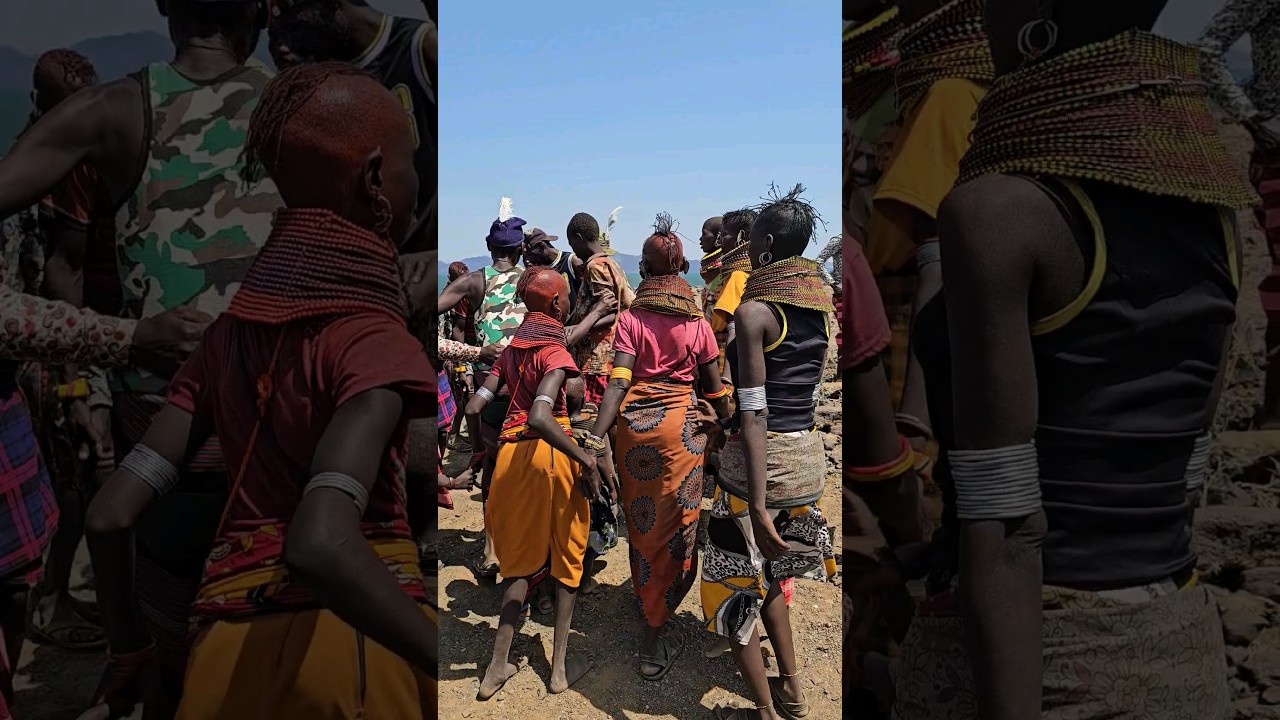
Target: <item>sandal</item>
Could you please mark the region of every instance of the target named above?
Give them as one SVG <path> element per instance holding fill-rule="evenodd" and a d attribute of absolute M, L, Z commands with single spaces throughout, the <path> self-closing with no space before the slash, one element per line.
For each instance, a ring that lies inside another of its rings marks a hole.
<path fill-rule="evenodd" d="M 810 707 L 802 691 L 801 696 L 797 702 L 788 701 L 783 699 L 782 692 L 786 677 L 778 676 L 771 676 L 768 680 L 774 708 L 785 720 L 799 720 L 808 716 L 810 712 Z"/>
<path fill-rule="evenodd" d="M 683 648 L 683 642 L 673 643 L 668 637 L 658 637 L 658 647 L 663 656 L 653 656 L 641 654 L 637 657 L 640 663 L 648 663 L 660 667 L 659 672 L 652 674 L 646 674 L 638 669 L 640 676 L 644 679 L 651 682 L 657 682 L 663 679 L 670 670 L 675 661 L 679 656 Z"/>
<path fill-rule="evenodd" d="M 470 568 L 478 579 L 493 581 L 499 575 L 499 566 L 495 564 L 486 566 L 482 557 L 470 563 Z"/>
<path fill-rule="evenodd" d="M 78 606 L 84 603 L 75 603 L 73 598 L 63 598 L 72 601 L 70 608 L 73 620 L 66 622 L 55 622 L 58 616 L 56 600 L 46 624 L 38 625 L 37 618 L 40 601 L 34 588 L 27 595 L 26 617 L 26 635 L 34 642 L 44 645 L 52 645 L 71 652 L 83 652 L 100 650 L 107 647 L 107 639 L 103 628 L 84 617 Z"/>

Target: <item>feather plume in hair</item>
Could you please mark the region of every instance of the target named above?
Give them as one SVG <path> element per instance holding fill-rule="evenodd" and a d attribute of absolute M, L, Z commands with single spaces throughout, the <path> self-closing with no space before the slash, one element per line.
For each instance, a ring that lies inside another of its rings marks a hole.
<path fill-rule="evenodd" d="M 507 197 L 501 197 L 500 206 L 497 218 L 499 222 L 504 222 L 513 217 L 513 207 L 511 198 Z"/>
<path fill-rule="evenodd" d="M 616 224 L 618 215 L 622 207 L 618 205 L 609 215 L 605 226 L 600 230 L 600 243 L 607 253 L 611 255 L 615 254 L 611 247 L 611 240 L 612 232 Z"/>

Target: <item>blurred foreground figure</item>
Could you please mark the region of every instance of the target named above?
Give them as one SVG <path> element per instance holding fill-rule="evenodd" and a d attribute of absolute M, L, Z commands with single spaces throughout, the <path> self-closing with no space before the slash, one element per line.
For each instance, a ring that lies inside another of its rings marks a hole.
<path fill-rule="evenodd" d="M 1270 271 L 1260 284 L 1260 297 L 1267 320 L 1266 342 L 1268 361 L 1263 401 L 1256 422 L 1263 429 L 1280 429 L 1280 362 L 1275 361 L 1274 353 L 1280 345 L 1280 0 L 1228 0 L 1210 21 L 1197 44 L 1205 55 L 1203 75 L 1210 84 L 1213 97 L 1224 110 L 1250 133 L 1255 145 L 1251 163 L 1251 176 L 1264 204 L 1257 210 L 1258 222 L 1265 232 L 1272 263 Z M 1234 79 L 1226 63 L 1226 53 L 1246 35 L 1252 43 L 1252 76 L 1243 88 Z"/>
<path fill-rule="evenodd" d="M 1105 4 L 1099 0 L 987 0 L 986 21 L 997 78 L 981 105 L 958 183 L 938 213 L 943 291 L 920 310 L 915 335 L 942 454 L 937 478 L 944 494 L 943 528 L 936 536 L 928 594 L 904 640 L 895 717 L 902 720 L 1168 718 L 1218 720 L 1230 716 L 1223 635 L 1213 597 L 1197 583 L 1190 528 L 1203 480 L 1212 423 L 1238 297 L 1239 247 L 1233 212 L 1256 201 L 1218 135 L 1202 82 L 1199 51 L 1149 33 L 1165 0 Z"/>
<path fill-rule="evenodd" d="M 114 708 L 146 695 L 154 645 L 135 621 L 131 537 L 137 519 L 175 485 L 179 467 L 206 438 L 217 433 L 231 468 L 231 493 L 220 519 L 193 610 L 198 626 L 177 717 L 186 720 L 261 718 L 301 720 L 326 711 L 341 717 L 435 718 L 437 625 L 426 595 L 405 506 L 405 463 L 409 420 L 435 416 L 437 375 L 407 326 L 410 303 L 400 275 L 396 243 L 411 222 L 417 189 L 412 139 L 395 99 L 371 76 L 351 65 L 332 63 L 293 68 L 269 84 L 250 126 L 246 158 L 249 180 L 273 176 L 288 207 L 277 214 L 270 237 L 226 314 L 211 326 L 203 343 L 174 379 L 165 408 L 94 501 L 89 516 L 90 545 L 113 655 L 105 701 Z"/>

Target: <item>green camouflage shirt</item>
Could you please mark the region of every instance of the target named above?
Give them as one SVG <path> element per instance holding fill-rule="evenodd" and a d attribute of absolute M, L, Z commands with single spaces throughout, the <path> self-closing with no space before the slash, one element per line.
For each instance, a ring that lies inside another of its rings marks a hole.
<path fill-rule="evenodd" d="M 504 272 L 499 272 L 489 265 L 483 268 L 485 282 L 484 299 L 475 314 L 475 325 L 478 341 L 482 347 L 496 343 L 506 344 L 519 328 L 526 312 L 525 306 L 516 296 L 516 285 L 524 269 L 518 266 Z M 477 366 L 483 372 L 488 372 L 491 366 Z"/>
<path fill-rule="evenodd" d="M 244 69 L 209 83 L 198 83 L 184 77 L 165 62 L 152 64 L 141 73 L 148 104 L 150 147 L 139 186 L 116 215 L 117 264 L 123 292 L 123 316 L 144 319 L 180 306 L 189 306 L 216 317 L 227 309 L 233 295 L 270 232 L 275 211 L 282 206 L 276 186 L 269 179 L 251 186 L 241 180 L 242 158 L 250 117 L 272 73 L 252 60 Z M 163 394 L 168 382 L 133 368 L 120 374 L 120 390 Z"/>

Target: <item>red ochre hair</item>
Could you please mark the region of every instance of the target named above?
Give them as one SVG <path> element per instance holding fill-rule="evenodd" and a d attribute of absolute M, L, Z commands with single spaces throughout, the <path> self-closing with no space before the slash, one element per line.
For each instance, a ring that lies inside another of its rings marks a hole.
<path fill-rule="evenodd" d="M 552 315 L 552 301 L 558 295 L 567 294 L 568 286 L 563 276 L 552 268 L 543 266 L 536 266 L 527 269 L 522 273 L 517 283 L 516 295 L 525 305 L 528 311 Z"/>

